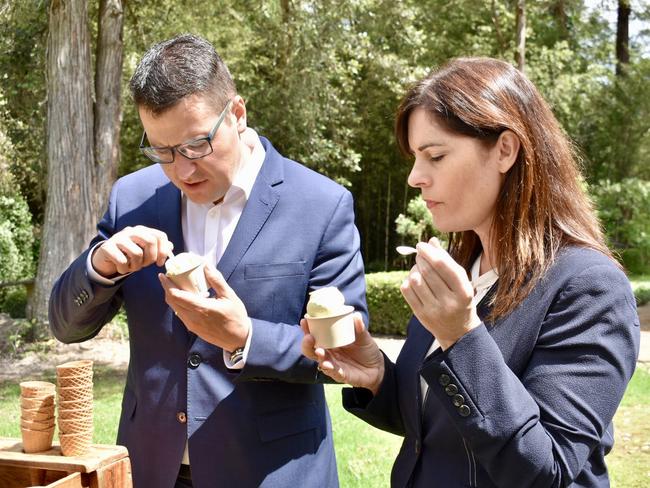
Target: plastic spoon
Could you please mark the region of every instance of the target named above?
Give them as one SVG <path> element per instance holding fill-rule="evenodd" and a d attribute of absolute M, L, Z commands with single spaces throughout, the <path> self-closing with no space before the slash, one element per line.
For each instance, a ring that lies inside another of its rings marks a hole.
<path fill-rule="evenodd" d="M 407 256 L 412 254 L 417 253 L 417 251 L 414 247 L 408 246 L 398 246 L 397 245 L 396 250 L 400 255 Z"/>

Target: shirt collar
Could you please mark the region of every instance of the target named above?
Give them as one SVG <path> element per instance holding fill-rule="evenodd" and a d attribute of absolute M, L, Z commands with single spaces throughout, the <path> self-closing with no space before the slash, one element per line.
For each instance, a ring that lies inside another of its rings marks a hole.
<path fill-rule="evenodd" d="M 478 292 L 483 289 L 491 287 L 498 279 L 498 275 L 494 269 L 491 269 L 483 274 L 479 276 L 480 270 L 480 264 L 482 253 L 477 258 L 473 264 L 471 270 L 471 283 L 473 288 Z"/>
<path fill-rule="evenodd" d="M 240 165 L 235 174 L 231 186 L 227 191 L 220 203 L 231 201 L 236 196 L 243 193 L 247 202 L 257 177 L 265 159 L 266 155 L 264 148 L 257 133 L 252 128 L 247 128 L 241 135 L 242 144 L 245 146 Z M 193 202 L 187 198 L 185 194 L 182 194 L 183 202 L 190 207 L 203 207 L 207 211 L 216 205 L 212 202 L 198 204 Z"/>
<path fill-rule="evenodd" d="M 253 129 L 247 128 L 241 135 L 242 144 L 249 150 L 244 152 L 240 166 L 234 177 L 231 187 L 226 193 L 224 200 L 228 199 L 229 193 L 234 189 L 238 189 L 244 192 L 247 201 L 250 196 L 253 186 L 261 168 L 265 158 L 265 152 L 258 135 Z"/>

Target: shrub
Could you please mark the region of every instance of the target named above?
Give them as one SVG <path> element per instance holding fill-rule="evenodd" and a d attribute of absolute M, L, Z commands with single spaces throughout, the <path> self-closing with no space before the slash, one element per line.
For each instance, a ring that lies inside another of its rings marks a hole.
<path fill-rule="evenodd" d="M 591 187 L 590 192 L 594 198 L 598 213 L 605 230 L 610 246 L 619 252 L 626 267 L 631 273 L 646 273 L 650 267 L 650 181 L 646 181 L 636 178 L 628 178 L 615 183 L 605 180 Z"/>
<path fill-rule="evenodd" d="M 10 196 L 0 195 L 0 281 L 7 282 L 33 277 L 34 271 L 33 246 L 34 240 L 31 222 L 31 216 L 26 201 L 19 195 Z M 0 311 L 5 310 L 5 301 L 7 305 L 13 307 L 12 313 L 16 313 L 16 304 L 20 293 L 10 288 L 0 288 Z"/>
<path fill-rule="evenodd" d="M 370 319 L 369 326 L 371 333 L 406 336 L 406 326 L 412 314 L 411 310 L 400 292 L 400 285 L 409 272 L 394 271 L 392 272 L 372 273 L 366 274 L 367 301 Z"/>
<path fill-rule="evenodd" d="M 404 242 L 413 245 L 418 242 L 424 241 L 428 241 L 431 237 L 435 236 L 444 241 L 445 236 L 435 229 L 431 215 L 421 195 L 418 195 L 408 202 L 406 215 L 400 213 L 395 221 L 397 234 L 403 238 Z"/>
<path fill-rule="evenodd" d="M 638 288 L 634 291 L 634 292 L 636 300 L 637 306 L 642 306 L 650 302 L 650 288 L 642 287 Z"/>

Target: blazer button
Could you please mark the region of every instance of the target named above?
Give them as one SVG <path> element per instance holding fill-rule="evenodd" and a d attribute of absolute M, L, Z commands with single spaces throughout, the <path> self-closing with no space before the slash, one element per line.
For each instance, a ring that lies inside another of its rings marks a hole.
<path fill-rule="evenodd" d="M 458 388 L 455 384 L 451 383 L 452 384 L 449 384 L 445 387 L 445 391 L 448 396 L 452 396 L 458 393 Z"/>
<path fill-rule="evenodd" d="M 194 353 L 189 356 L 188 362 L 188 366 L 192 369 L 196 369 L 199 366 L 202 361 L 201 357 L 198 353 Z"/>
<path fill-rule="evenodd" d="M 440 385 L 445 386 L 447 386 L 450 382 L 451 379 L 449 375 L 445 374 L 441 374 L 439 377 L 439 381 Z"/>
<path fill-rule="evenodd" d="M 419 439 L 416 439 L 415 442 L 415 446 L 414 451 L 415 449 L 415 454 L 419 456 L 420 452 L 420 443 Z"/>
<path fill-rule="evenodd" d="M 181 411 L 180 411 L 176 414 L 176 418 L 179 423 L 184 424 L 187 422 L 187 417 L 185 412 Z"/>
<path fill-rule="evenodd" d="M 460 408 L 464 403 L 464 398 L 461 394 L 457 394 L 453 396 L 452 401 L 453 405 Z"/>
<path fill-rule="evenodd" d="M 470 412 L 470 408 L 466 405 L 464 404 L 459 407 L 458 406 L 458 411 L 460 415 L 460 416 L 465 417 L 469 416 Z"/>

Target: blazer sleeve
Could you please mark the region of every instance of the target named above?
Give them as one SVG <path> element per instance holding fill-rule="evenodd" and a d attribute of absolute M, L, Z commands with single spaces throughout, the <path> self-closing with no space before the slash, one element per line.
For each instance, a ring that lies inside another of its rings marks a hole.
<path fill-rule="evenodd" d="M 345 297 L 346 303 L 362 314 L 365 324 L 369 323 L 365 295 L 365 279 L 363 263 L 360 251 L 360 238 L 354 222 L 353 198 L 346 189 L 341 195 L 318 245 L 318 251 L 310 275 L 310 288 L 317 288 L 327 286 L 337 286 Z M 305 383 L 322 382 L 331 382 L 327 376 L 318 374 L 317 363 L 301 354 L 302 331 L 298 324 L 273 323 L 263 320 L 251 318 L 253 330 L 251 343 L 245 366 L 241 370 L 235 381 L 263 378 Z"/>
<path fill-rule="evenodd" d="M 401 436 L 405 436 L 405 430 L 398 402 L 398 386 L 395 365 L 382 351 L 384 357 L 385 375 L 379 390 L 375 396 L 366 388 L 351 388 L 347 387 L 342 389 L 342 405 L 348 411 L 376 428 Z"/>
<path fill-rule="evenodd" d="M 468 333 L 447 351 L 434 354 L 423 367 L 422 374 L 430 388 L 430 393 L 438 396 L 458 430 L 497 486 L 540 487 L 568 486 L 579 474 L 591 453 L 601 442 L 619 404 L 634 370 L 639 348 L 640 328 L 633 295 L 627 278 L 615 266 L 595 265 L 574 276 L 557 293 L 544 318 L 537 341 L 526 367 L 518 377 L 506 365 L 499 349 L 484 325 Z M 457 384 L 459 397 L 447 397 L 444 387 L 448 383 Z"/>
<path fill-rule="evenodd" d="M 54 336 L 60 341 L 66 343 L 81 342 L 92 338 L 97 335 L 103 326 L 110 321 L 122 305 L 122 298 L 120 292 L 120 283 L 113 286 L 106 286 L 92 282 L 88 276 L 86 265 L 88 254 L 97 243 L 107 239 L 114 233 L 115 207 L 117 184 L 113 188 L 109 201 L 109 208 L 98 225 L 98 233 L 92 241 L 90 245 L 62 274 L 55 283 L 52 289 L 48 306 L 49 326 Z"/>

